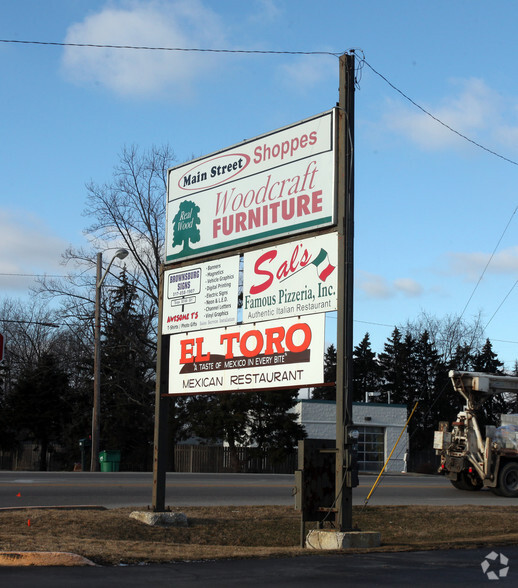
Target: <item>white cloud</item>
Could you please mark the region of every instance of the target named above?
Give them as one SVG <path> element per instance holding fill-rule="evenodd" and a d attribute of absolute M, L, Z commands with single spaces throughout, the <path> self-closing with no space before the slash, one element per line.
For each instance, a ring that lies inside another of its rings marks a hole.
<path fill-rule="evenodd" d="M 506 125 L 501 124 L 501 111 L 504 106 L 502 99 L 480 79 L 470 79 L 466 80 L 455 80 L 454 84 L 459 87 L 459 92 L 455 95 L 445 98 L 440 105 L 419 104 L 426 110 L 435 117 L 453 129 L 475 141 L 481 135 L 488 135 L 493 138 L 499 134 L 505 135 Z M 459 144 L 463 139 L 420 110 L 413 106 L 392 101 L 389 104 L 389 111 L 384 118 L 385 125 L 391 130 L 400 133 L 423 148 L 432 150 Z"/>
<path fill-rule="evenodd" d="M 395 290 L 401 292 L 407 296 L 412 297 L 416 297 L 420 296 L 423 292 L 423 288 L 419 283 L 412 279 L 408 278 L 401 278 L 394 281 L 394 286 Z"/>
<path fill-rule="evenodd" d="M 359 272 L 359 278 L 357 281 L 357 288 L 366 294 L 368 298 L 381 299 L 386 299 L 392 297 L 394 293 L 387 281 L 384 277 L 366 272 Z"/>
<path fill-rule="evenodd" d="M 450 272 L 454 275 L 461 275 L 470 281 L 475 281 L 479 279 L 490 259 L 490 254 L 481 252 L 473 252 L 469 253 L 463 252 L 448 253 L 448 267 Z M 518 246 L 517 246 L 500 251 L 495 254 L 486 270 L 486 273 L 503 275 L 508 274 L 515 276 L 518 272 Z"/>
<path fill-rule="evenodd" d="M 219 17 L 199 0 L 179 0 L 173 3 L 162 0 L 131 0 L 108 3 L 100 12 L 90 14 L 84 20 L 69 27 L 65 42 L 71 43 L 179 48 L 214 48 L 224 45 L 222 27 Z M 120 95 L 145 96 L 168 93 L 183 97 L 189 94 L 193 81 L 208 72 L 214 57 L 211 53 L 95 48 L 66 47 L 63 58 L 63 69 L 68 78 L 79 84 L 99 84 Z"/>
<path fill-rule="evenodd" d="M 293 60 L 288 64 L 284 64 L 280 69 L 282 76 L 283 82 L 291 87 L 296 86 L 301 91 L 311 91 L 313 88 L 324 80 L 336 78 L 337 72 L 337 63 L 336 59 L 328 55 L 304 55 Z"/>
<path fill-rule="evenodd" d="M 365 272 L 359 272 L 359 276 L 356 283 L 357 288 L 367 295 L 368 298 L 377 299 L 387 299 L 392 298 L 399 294 L 404 296 L 414 298 L 423 295 L 423 287 L 417 282 L 410 278 L 398 278 L 391 282 L 382 276 Z"/>
<path fill-rule="evenodd" d="M 284 11 L 280 4 L 274 0 L 256 0 L 256 5 L 254 13 L 250 16 L 249 20 L 252 22 L 270 22 L 276 19 L 280 18 Z"/>
<path fill-rule="evenodd" d="M 63 269 L 60 265 L 61 255 L 69 244 L 52 234 L 50 230 L 41 219 L 26 213 L 2 210 L 0 214 L 0 233 L 2 237 L 3 254 L 0 258 L 0 282 L 2 291 L 22 289 L 26 291 L 29 285 L 33 283 L 33 278 L 22 276 L 15 274 L 24 274 L 63 273 Z"/>

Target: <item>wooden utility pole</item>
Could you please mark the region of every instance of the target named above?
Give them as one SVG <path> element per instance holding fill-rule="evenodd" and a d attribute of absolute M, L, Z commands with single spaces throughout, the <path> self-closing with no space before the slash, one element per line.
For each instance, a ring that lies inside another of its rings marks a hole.
<path fill-rule="evenodd" d="M 353 252 L 354 230 L 354 103 L 355 59 L 353 54 L 343 54 L 339 61 L 340 72 L 339 81 L 338 130 L 337 198 L 338 202 L 338 288 L 337 335 L 336 406 L 336 431 L 335 526 L 341 531 L 352 530 L 352 496 L 353 478 L 351 474 L 352 452 L 350 433 L 353 424 L 352 415 L 353 311 Z"/>
<path fill-rule="evenodd" d="M 100 442 L 100 365 L 101 358 L 100 349 L 100 337 L 101 329 L 100 325 L 101 299 L 102 267 L 102 252 L 97 252 L 96 271 L 95 296 L 94 335 L 94 386 L 93 405 L 92 424 L 91 447 L 91 458 L 90 471 L 93 472 L 99 471 L 99 462 L 98 462 Z"/>

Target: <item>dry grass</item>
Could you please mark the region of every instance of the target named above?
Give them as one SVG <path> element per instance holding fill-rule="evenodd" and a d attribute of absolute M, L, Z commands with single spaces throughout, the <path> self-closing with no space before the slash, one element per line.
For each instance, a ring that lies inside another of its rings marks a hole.
<path fill-rule="evenodd" d="M 151 527 L 130 518 L 131 508 L 98 511 L 86 510 L 68 510 L 32 509 L 0 512 L 0 551 L 70 551 L 88 558 L 97 563 L 108 564 L 242 557 L 293 556 L 308 553 L 299 547 L 300 535 L 300 515 L 290 507 L 274 506 L 252 507 L 189 507 L 172 509 L 186 514 L 189 520 L 188 528 L 167 528 Z M 361 530 L 381 532 L 382 547 L 375 549 L 389 551 L 470 547 L 518 543 L 518 507 L 480 507 L 380 506 L 354 509 L 353 520 Z M 307 531 L 313 526 L 307 523 Z"/>

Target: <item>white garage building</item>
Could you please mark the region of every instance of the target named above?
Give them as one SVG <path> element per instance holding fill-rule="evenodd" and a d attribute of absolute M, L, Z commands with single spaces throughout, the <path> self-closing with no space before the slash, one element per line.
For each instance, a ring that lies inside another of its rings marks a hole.
<path fill-rule="evenodd" d="M 353 421 L 360 434 L 359 439 L 358 458 L 360 471 L 379 473 L 395 445 L 404 427 L 408 417 L 406 405 L 374 403 L 353 403 Z M 293 410 L 299 415 L 297 421 L 304 426 L 308 438 L 329 439 L 335 439 L 336 431 L 336 405 L 334 401 L 308 399 L 299 401 Z M 392 455 L 385 471 L 390 472 L 401 472 L 406 471 L 405 457 L 408 451 L 408 435 L 405 431 Z"/>

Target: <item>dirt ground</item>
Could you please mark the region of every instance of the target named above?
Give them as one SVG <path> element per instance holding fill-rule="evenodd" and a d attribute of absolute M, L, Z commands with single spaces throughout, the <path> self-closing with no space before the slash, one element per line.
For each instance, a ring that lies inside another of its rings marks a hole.
<path fill-rule="evenodd" d="M 134 509 L 128 508 L 104 510 L 68 510 L 34 509 L 0 511 L 0 551 L 65 551 L 81 555 L 98 564 L 111 565 L 147 562 L 164 562 L 237 557 L 260 557 L 293 556 L 308 554 L 307 550 L 300 548 L 300 514 L 291 507 L 275 506 L 255 506 L 251 507 L 171 507 L 172 511 L 185 513 L 189 522 L 188 527 L 152 527 L 128 517 Z M 382 546 L 370 551 L 391 551 L 456 548 L 471 548 L 483 546 L 518 544 L 518 507 L 494 507 L 366 506 L 353 508 L 353 524 L 363 531 L 377 531 L 381 533 Z M 314 523 L 307 523 L 306 532 L 315 527 Z"/>

